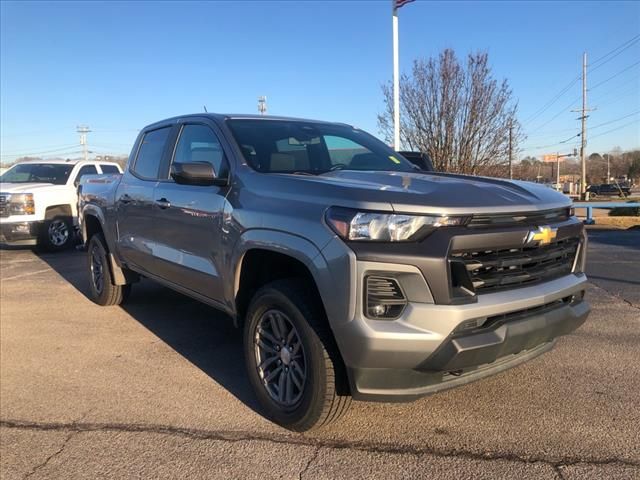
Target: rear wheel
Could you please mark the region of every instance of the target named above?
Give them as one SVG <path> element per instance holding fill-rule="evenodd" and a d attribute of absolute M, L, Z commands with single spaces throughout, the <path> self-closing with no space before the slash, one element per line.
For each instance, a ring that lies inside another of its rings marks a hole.
<path fill-rule="evenodd" d="M 290 280 L 280 280 L 262 287 L 254 296 L 249 307 L 244 327 L 244 339 L 245 359 L 251 384 L 267 417 L 285 428 L 296 431 L 305 431 L 325 425 L 339 418 L 347 409 L 351 402 L 346 375 L 322 308 L 318 301 L 302 286 L 300 281 Z"/>
<path fill-rule="evenodd" d="M 114 285 L 112 282 L 111 270 L 110 272 L 106 243 L 102 234 L 99 233 L 92 236 L 89 242 L 88 249 L 87 262 L 91 295 L 91 299 L 99 305 L 106 306 L 118 305 L 124 302 L 128 298 L 131 289 L 131 285 Z"/>

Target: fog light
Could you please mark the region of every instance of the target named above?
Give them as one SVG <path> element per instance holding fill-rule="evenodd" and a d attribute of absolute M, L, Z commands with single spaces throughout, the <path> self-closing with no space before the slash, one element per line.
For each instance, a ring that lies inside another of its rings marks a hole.
<path fill-rule="evenodd" d="M 30 233 L 30 225 L 27 223 L 20 223 L 15 225 L 12 229 L 14 233 L 26 233 L 26 234 Z"/>
<path fill-rule="evenodd" d="M 387 311 L 387 310 L 386 306 L 379 304 L 377 304 L 369 307 L 369 312 L 372 316 L 377 317 L 383 317 Z"/>
<path fill-rule="evenodd" d="M 407 303 L 407 301 L 396 279 L 392 278 L 377 276 L 367 276 L 365 279 L 365 303 L 366 307 L 365 312 L 366 316 L 373 319 L 384 319 L 386 320 L 398 318 L 402 313 Z"/>

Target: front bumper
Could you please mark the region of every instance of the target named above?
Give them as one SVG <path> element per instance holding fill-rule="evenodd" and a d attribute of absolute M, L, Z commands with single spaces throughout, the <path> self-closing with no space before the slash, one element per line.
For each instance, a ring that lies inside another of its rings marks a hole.
<path fill-rule="evenodd" d="M 352 393 L 359 400 L 405 401 L 486 377 L 520 364 L 552 348 L 556 338 L 572 332 L 585 322 L 589 312 L 589 306 L 583 299 L 586 283 L 585 274 L 571 274 L 543 284 L 478 296 L 477 302 L 463 305 L 441 305 L 410 301 L 398 320 L 372 320 L 356 312 L 362 312 L 362 304 L 357 305 L 355 318 L 334 329 L 349 375 Z M 369 262 L 358 262 L 359 278 L 369 272 L 397 271 L 402 266 Z M 362 291 L 356 298 L 363 298 Z"/>
<path fill-rule="evenodd" d="M 475 287 L 456 282 L 461 277 L 454 270 L 452 253 L 472 251 L 485 255 L 501 249 L 509 250 L 501 266 L 509 266 L 511 261 L 529 255 L 532 262 L 540 261 L 542 251 L 535 250 L 524 254 L 521 250 L 533 226 L 528 225 L 485 228 L 454 227 L 438 230 L 420 242 L 403 244 L 345 243 L 336 238 L 323 248 L 323 255 L 331 271 L 331 279 L 322 292 L 323 298 L 333 298 L 331 302 L 325 301 L 325 308 L 350 380 L 352 394 L 355 398 L 368 400 L 405 401 L 483 378 L 524 362 L 552 348 L 557 337 L 570 333 L 585 322 L 590 308 L 583 298 L 588 278 L 583 274 L 586 257 L 587 240 L 583 226 L 575 217 L 552 225 L 556 232 L 556 243 L 574 238 L 579 240 L 572 266 L 564 257 L 558 262 L 551 258 L 547 264 L 552 269 L 561 264 L 567 266 L 566 272 L 537 279 L 528 284 L 478 291 Z M 407 304 L 396 319 L 371 319 L 365 313 L 369 295 L 365 280 L 368 276 L 395 279 Z"/>
<path fill-rule="evenodd" d="M 0 244 L 15 246 L 29 246 L 36 245 L 42 228 L 43 222 L 39 221 L 31 221 L 27 222 L 0 222 Z"/>

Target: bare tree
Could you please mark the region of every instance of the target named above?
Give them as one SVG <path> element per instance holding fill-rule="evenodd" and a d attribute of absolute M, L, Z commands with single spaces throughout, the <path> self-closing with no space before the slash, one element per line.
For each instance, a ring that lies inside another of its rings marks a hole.
<path fill-rule="evenodd" d="M 453 50 L 447 48 L 436 58 L 414 60 L 411 76 L 403 75 L 400 80 L 401 124 L 401 141 L 404 147 L 428 153 L 432 159 L 437 170 L 470 174 L 508 176 L 509 130 L 513 128 L 512 145 L 515 159 L 518 142 L 522 140 L 521 128 L 516 118 L 517 105 L 512 101 L 512 92 L 506 80 L 499 82 L 493 78 L 486 53 L 469 54 L 465 67 L 458 60 Z M 378 116 L 379 128 L 389 142 L 393 137 L 393 101 L 391 83 L 382 86 L 386 111 Z"/>

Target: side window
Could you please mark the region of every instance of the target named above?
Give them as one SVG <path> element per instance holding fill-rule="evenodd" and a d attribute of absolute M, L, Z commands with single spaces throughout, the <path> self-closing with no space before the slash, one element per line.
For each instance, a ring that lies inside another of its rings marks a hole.
<path fill-rule="evenodd" d="M 352 160 L 359 155 L 372 153 L 367 148 L 349 139 L 335 136 L 323 136 L 328 150 L 332 165 L 340 164 L 350 166 Z M 365 157 L 357 157 L 356 160 L 358 160 Z"/>
<path fill-rule="evenodd" d="M 77 174 L 75 179 L 74 181 L 74 185 L 79 185 L 81 178 L 86 175 L 91 175 L 96 174 L 98 173 L 96 167 L 93 165 L 86 165 L 82 167 L 81 167 Z"/>
<path fill-rule="evenodd" d="M 157 179 L 163 153 L 171 127 L 166 127 L 151 131 L 144 135 L 133 169 L 134 173 L 144 178 L 151 179 Z"/>
<path fill-rule="evenodd" d="M 101 169 L 103 174 L 116 174 L 120 173 L 120 171 L 117 166 L 113 165 L 107 165 L 101 164 Z"/>
<path fill-rule="evenodd" d="M 208 162 L 213 166 L 216 175 L 219 175 L 223 167 L 224 152 L 220 143 L 216 135 L 210 128 L 205 125 L 184 125 L 178 141 L 173 162 L 175 163 Z"/>

